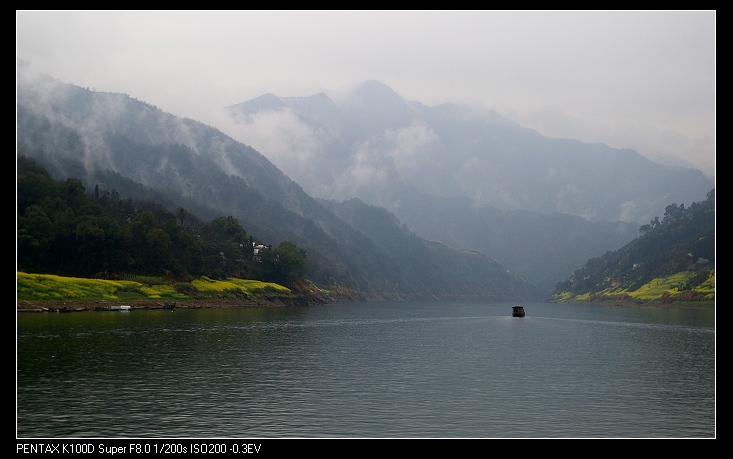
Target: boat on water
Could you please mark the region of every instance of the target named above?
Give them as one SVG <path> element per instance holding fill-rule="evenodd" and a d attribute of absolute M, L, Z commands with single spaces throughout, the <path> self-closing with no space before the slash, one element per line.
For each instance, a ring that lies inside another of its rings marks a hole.
<path fill-rule="evenodd" d="M 517 305 L 512 307 L 512 317 L 525 317 L 525 312 L 523 306 L 522 306 Z"/>

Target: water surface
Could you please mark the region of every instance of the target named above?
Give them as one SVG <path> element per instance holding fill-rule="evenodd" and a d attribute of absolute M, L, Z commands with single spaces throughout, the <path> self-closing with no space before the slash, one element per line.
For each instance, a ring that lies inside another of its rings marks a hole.
<path fill-rule="evenodd" d="M 307 307 L 133 311 L 129 312 L 23 313 L 17 315 L 17 437 L 21 438 L 172 438 L 629 438 L 714 438 L 715 432 L 715 311 L 528 303 L 525 318 L 510 318 L 512 303 L 437 303 L 361 303 Z"/>

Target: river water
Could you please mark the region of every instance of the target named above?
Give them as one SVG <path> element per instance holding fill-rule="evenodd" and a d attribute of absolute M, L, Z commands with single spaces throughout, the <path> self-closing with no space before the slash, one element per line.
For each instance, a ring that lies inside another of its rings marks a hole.
<path fill-rule="evenodd" d="M 18 438 L 567 438 L 716 438 L 716 343 L 714 311 L 639 307 L 585 306 L 544 303 L 525 303 L 526 318 L 510 318 L 512 303 L 416 302 L 385 302 L 273 308 L 145 310 L 126 312 L 18 313 L 17 318 L 16 434 Z"/>

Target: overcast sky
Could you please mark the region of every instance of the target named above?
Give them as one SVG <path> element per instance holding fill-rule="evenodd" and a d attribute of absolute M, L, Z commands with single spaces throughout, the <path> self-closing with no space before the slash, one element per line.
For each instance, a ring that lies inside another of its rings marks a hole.
<path fill-rule="evenodd" d="M 715 172 L 715 129 L 716 11 L 172 11 L 16 11 L 16 56 L 59 80 L 95 90 L 124 93 L 176 115 L 188 117 L 221 128 L 215 114 L 220 108 L 270 93 L 284 97 L 325 93 L 337 101 L 339 93 L 368 80 L 379 80 L 405 99 L 435 105 L 448 102 L 469 104 L 493 110 L 544 135 L 604 143 L 617 148 L 631 148 L 652 159 L 670 154 L 711 175 Z"/>

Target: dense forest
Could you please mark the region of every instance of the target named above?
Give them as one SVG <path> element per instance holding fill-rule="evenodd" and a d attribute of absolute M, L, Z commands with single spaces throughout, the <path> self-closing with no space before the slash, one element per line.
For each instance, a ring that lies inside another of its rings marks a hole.
<path fill-rule="evenodd" d="M 184 281 L 204 275 L 214 279 L 231 277 L 255 279 L 291 286 L 304 279 L 306 272 L 306 251 L 289 241 L 283 241 L 276 248 L 266 245 L 244 229 L 233 216 L 219 216 L 206 223 L 181 205 L 172 213 L 155 201 L 124 199 L 114 190 L 101 189 L 97 186 L 90 192 L 76 177 L 54 182 L 49 172 L 31 159 L 19 155 L 17 162 L 17 270 L 32 273 L 47 273 L 69 276 L 115 279 L 126 274 L 154 275 Z"/>
<path fill-rule="evenodd" d="M 697 301 L 709 299 L 707 295 L 700 292 L 700 287 L 714 279 L 716 243 L 715 234 L 715 189 L 709 192 L 705 201 L 695 202 L 686 208 L 683 204 L 671 204 L 667 206 L 662 221 L 657 217 L 640 228 L 640 236 L 622 248 L 590 260 L 567 280 L 557 284 L 554 294 L 555 298 L 576 298 L 582 295 L 590 299 L 620 298 L 638 290 L 654 281 L 673 276 L 679 273 L 685 273 L 671 291 L 675 291 L 677 300 Z M 668 291 L 661 297 L 662 302 L 673 299 Z"/>

